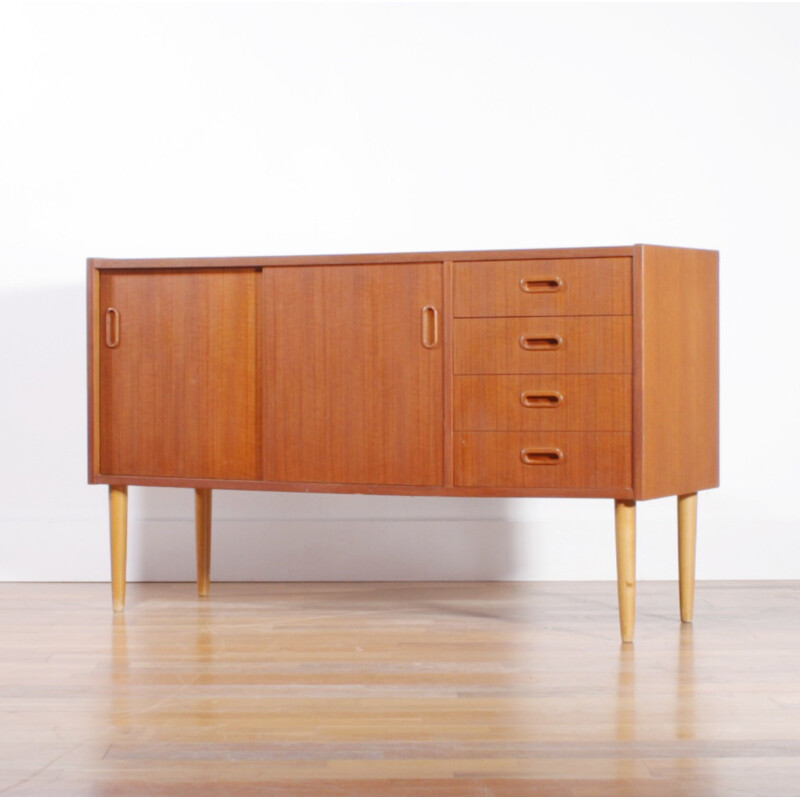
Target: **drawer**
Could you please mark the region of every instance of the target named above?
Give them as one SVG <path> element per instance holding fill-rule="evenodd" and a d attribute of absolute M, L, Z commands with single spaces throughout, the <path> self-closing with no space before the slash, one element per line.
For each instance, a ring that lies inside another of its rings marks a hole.
<path fill-rule="evenodd" d="M 631 258 L 606 258 L 456 262 L 454 266 L 454 313 L 456 317 L 506 316 L 590 315 L 628 315 L 632 313 Z"/>
<path fill-rule="evenodd" d="M 526 317 L 454 319 L 454 370 L 459 374 L 630 373 L 631 369 L 632 318 L 628 316 L 597 316 L 593 317 Z"/>
<path fill-rule="evenodd" d="M 631 434 L 620 432 L 554 432 L 550 433 L 518 432 L 462 432 L 455 435 L 454 482 L 456 486 L 556 489 L 595 489 L 599 491 L 626 489 L 631 486 Z"/>
<path fill-rule="evenodd" d="M 455 377 L 454 416 L 456 431 L 630 431 L 632 427 L 631 394 L 631 374 L 601 374 L 597 375 L 463 375 Z"/>

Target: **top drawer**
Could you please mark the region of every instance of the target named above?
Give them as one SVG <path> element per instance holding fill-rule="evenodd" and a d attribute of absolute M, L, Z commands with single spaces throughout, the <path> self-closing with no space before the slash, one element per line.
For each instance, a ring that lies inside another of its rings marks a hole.
<path fill-rule="evenodd" d="M 454 313 L 456 317 L 588 315 L 631 315 L 632 301 L 631 276 L 632 266 L 630 257 L 614 258 L 546 259 L 458 262 L 454 263 Z"/>

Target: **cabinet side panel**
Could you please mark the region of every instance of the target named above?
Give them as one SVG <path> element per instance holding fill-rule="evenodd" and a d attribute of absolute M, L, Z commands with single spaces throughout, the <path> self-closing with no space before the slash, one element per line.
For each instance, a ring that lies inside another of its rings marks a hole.
<path fill-rule="evenodd" d="M 718 256 L 716 252 L 642 245 L 634 260 L 634 283 L 635 445 L 634 462 L 636 499 L 642 499 L 693 492 L 717 486 L 719 481 L 718 276 Z"/>
<path fill-rule="evenodd" d="M 99 281 L 97 271 L 94 267 L 91 260 L 87 260 L 87 344 L 88 414 L 87 418 L 88 440 L 88 483 L 95 483 L 99 470 L 99 428 L 100 416 L 97 406 L 99 395 L 99 348 L 98 327 L 95 323 L 99 313 Z"/>

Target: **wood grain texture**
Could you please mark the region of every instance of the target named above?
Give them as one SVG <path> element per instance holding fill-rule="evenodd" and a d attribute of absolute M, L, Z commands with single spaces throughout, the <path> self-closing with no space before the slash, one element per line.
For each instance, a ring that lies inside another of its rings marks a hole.
<path fill-rule="evenodd" d="M 111 623 L 103 584 L 0 584 L 0 628 L 3 632 L 0 686 L 4 724 L 0 728 L 0 791 L 1 795 L 184 796 L 206 795 L 515 796 L 794 796 L 800 783 L 800 629 L 797 624 L 800 581 L 699 582 L 697 624 L 675 626 L 675 582 L 639 582 L 637 646 L 619 647 L 614 582 L 512 583 L 215 584 L 214 596 L 198 606 L 192 584 L 130 584 L 127 611 Z"/>
<path fill-rule="evenodd" d="M 443 413 L 444 433 L 443 441 L 444 445 L 443 458 L 444 470 L 443 483 L 444 487 L 453 487 L 453 447 L 455 423 L 455 409 L 453 369 L 453 263 L 449 261 L 443 261 L 443 303 L 442 326 L 443 366 L 443 381 L 444 403 Z"/>
<path fill-rule="evenodd" d="M 591 488 L 600 496 L 613 496 L 614 490 L 628 488 L 631 484 L 631 462 L 630 433 L 580 433 L 560 432 L 460 432 L 456 434 L 454 474 L 456 486 L 567 488 Z M 523 463 L 520 454 L 524 448 L 557 449 L 564 455 L 558 463 L 530 465 Z"/>
<path fill-rule="evenodd" d="M 190 478 L 256 479 L 260 477 L 258 396 L 259 386 L 256 352 L 256 290 L 258 274 L 254 271 L 206 271 L 134 273 L 109 271 L 101 275 L 101 311 L 111 306 L 120 312 L 121 342 L 115 349 L 100 345 L 100 468 L 104 475 L 172 476 Z"/>
<path fill-rule="evenodd" d="M 629 373 L 632 369 L 631 349 L 632 335 L 631 316 L 619 316 L 541 317 L 488 318 L 454 319 L 454 367 L 456 374 L 604 373 Z M 556 349 L 526 350 L 519 344 L 522 336 L 529 337 L 561 337 L 562 345 Z"/>
<path fill-rule="evenodd" d="M 583 259 L 538 259 L 456 262 L 454 269 L 454 309 L 456 317 L 590 315 L 630 315 L 632 311 L 631 280 L 631 258 L 587 258 Z M 519 282 L 531 280 L 552 279 L 560 282 L 556 291 L 524 291 Z"/>
<path fill-rule="evenodd" d="M 583 375 L 464 375 L 455 377 L 455 430 L 518 431 L 534 430 L 548 431 L 630 431 L 632 426 L 631 376 L 615 374 Z M 556 405 L 532 406 L 532 395 L 545 397 L 557 395 L 563 399 Z"/>
<path fill-rule="evenodd" d="M 664 247 L 642 246 L 637 248 L 634 260 L 634 359 L 635 365 L 634 404 L 635 490 L 637 499 L 686 494 L 718 486 L 719 475 L 718 256 L 717 252 Z"/>
<path fill-rule="evenodd" d="M 436 254 L 437 259 L 455 258 L 465 270 L 484 262 L 614 262 L 634 256 L 635 331 L 634 422 L 636 456 L 634 464 L 638 497 L 698 490 L 700 483 L 716 485 L 716 461 L 716 384 L 705 376 L 716 375 L 716 361 L 707 371 L 702 364 L 692 362 L 694 328 L 674 322 L 693 305 L 702 309 L 708 302 L 716 303 L 716 272 L 712 281 L 699 276 L 709 274 L 706 267 L 694 271 L 693 279 L 674 281 L 677 259 L 688 265 L 717 259 L 714 253 L 637 245 L 632 248 L 591 248 L 539 250 L 451 252 Z M 111 474 L 100 473 L 100 439 L 106 449 L 112 446 L 100 421 L 104 415 L 100 395 L 101 361 L 107 360 L 94 322 L 100 311 L 99 284 L 120 274 L 120 268 L 149 275 L 159 272 L 166 279 L 168 269 L 193 267 L 209 273 L 259 266 L 279 266 L 303 269 L 309 264 L 380 266 L 386 270 L 426 262 L 424 253 L 401 254 L 323 256 L 283 256 L 263 258 L 89 260 L 89 382 L 90 478 L 91 482 L 200 486 L 204 488 L 279 488 L 275 481 L 258 482 L 261 456 L 257 453 L 255 466 L 245 477 L 228 473 L 216 479 L 204 477 L 196 470 L 149 469 L 147 475 L 122 463 L 109 468 Z M 586 375 L 596 371 L 594 365 L 565 363 L 565 349 L 552 353 L 516 350 L 512 346 L 513 357 L 487 353 L 478 372 L 512 374 L 526 373 L 525 361 L 535 362 L 535 370 L 543 374 L 576 370 Z M 449 327 L 450 313 L 445 311 L 449 295 L 443 299 L 442 340 L 447 378 L 444 384 L 444 483 L 448 483 L 451 402 L 450 342 L 463 357 L 465 340 Z M 303 491 L 323 483 L 328 491 L 347 491 L 349 486 L 362 490 L 382 492 L 381 484 L 348 484 L 294 481 L 286 489 Z M 624 341 L 620 353 L 601 355 L 611 365 L 596 370 L 606 372 L 630 372 Z M 685 365 L 680 382 L 672 379 L 678 360 Z M 260 409 L 261 384 L 257 380 L 255 408 Z M 690 296 L 682 311 L 673 313 L 684 295 Z M 702 451 L 698 459 L 693 458 L 693 441 L 698 442 Z M 599 341 L 591 330 L 586 338 L 595 348 Z M 666 352 L 669 369 L 660 370 L 658 365 Z M 705 354 L 712 348 L 711 337 L 704 337 Z M 132 444 L 142 439 L 135 432 L 129 436 Z M 693 281 L 706 282 L 699 294 Z M 257 433 L 254 450 L 261 446 L 261 435 Z M 703 319 L 708 327 L 715 312 Z M 225 417 L 232 421 L 242 415 L 230 414 Z M 513 325 L 513 319 L 506 319 L 500 325 Z M 261 414 L 255 411 L 256 425 L 260 424 Z M 704 363 L 709 360 L 704 354 L 696 361 Z M 693 387 L 699 380 L 703 384 L 698 392 Z M 162 447 L 172 446 L 161 436 Z M 189 441 L 188 453 L 197 448 Z M 557 317 L 537 317 L 540 322 Z M 256 350 L 263 340 L 257 336 Z M 673 357 L 680 348 L 682 358 Z"/>
<path fill-rule="evenodd" d="M 408 266 L 374 265 L 267 269 L 263 272 L 264 366 L 264 479 L 286 481 L 422 485 L 443 485 L 443 360 L 442 338 L 432 350 L 422 345 L 422 310 L 426 305 L 442 309 L 443 291 L 442 264 L 434 263 Z"/>

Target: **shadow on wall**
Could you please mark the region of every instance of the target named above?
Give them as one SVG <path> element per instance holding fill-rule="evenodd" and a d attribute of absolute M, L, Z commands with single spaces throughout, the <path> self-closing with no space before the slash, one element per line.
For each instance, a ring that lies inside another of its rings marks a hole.
<path fill-rule="evenodd" d="M 215 580 L 497 580 L 513 578 L 521 557 L 522 535 L 530 545 L 533 524 L 508 521 L 514 500 L 214 491 L 211 576 Z M 0 373 L 5 376 L 0 394 L 3 457 L 0 461 L 0 514 L 7 519 L 26 520 L 27 544 L 14 551 L 11 579 L 103 580 L 107 578 L 107 494 L 104 488 L 87 485 L 86 303 L 83 283 L 0 293 L 1 330 Z M 128 576 L 130 580 L 194 580 L 194 494 L 192 490 L 132 487 L 129 494 Z M 53 561 L 43 573 L 42 566 L 49 558 Z M 528 545 L 526 558 L 536 557 Z"/>
<path fill-rule="evenodd" d="M 212 543 L 212 579 L 236 581 L 495 580 L 514 578 L 522 537 L 531 535 L 531 524 L 501 519 L 510 501 L 469 499 L 228 491 L 214 491 Z M 130 515 L 137 520 L 130 533 L 131 579 L 156 580 L 194 580 L 194 556 L 193 491 L 184 489 L 133 488 L 130 493 Z"/>

